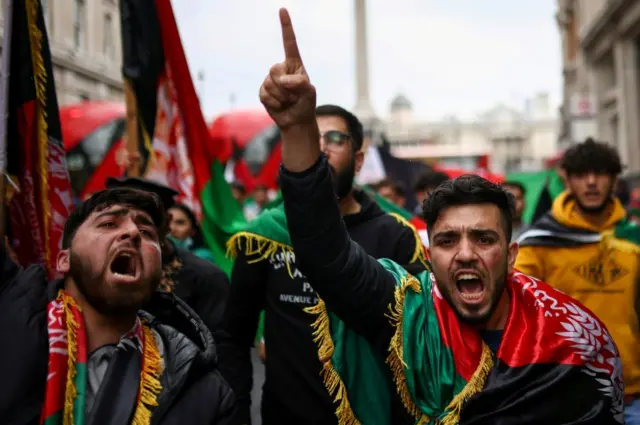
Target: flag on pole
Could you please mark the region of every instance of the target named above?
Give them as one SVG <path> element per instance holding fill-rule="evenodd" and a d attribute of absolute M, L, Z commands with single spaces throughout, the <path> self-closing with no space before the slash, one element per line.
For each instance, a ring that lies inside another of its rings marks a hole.
<path fill-rule="evenodd" d="M 10 24 L 6 26 L 3 53 L 11 56 L 3 63 L 2 76 L 9 75 L 8 94 L 5 119 L 6 135 L 3 140 L 7 150 L 7 172 L 16 186 L 9 203 L 11 242 L 21 265 L 43 264 L 52 278 L 57 277 L 55 262 L 60 249 L 65 221 L 73 204 L 71 188 L 62 141 L 49 44 L 40 0 L 10 1 L 11 14 L 4 19 L 10 19 Z"/>
<path fill-rule="evenodd" d="M 231 189 L 224 176 L 224 167 L 220 159 L 223 147 L 212 145 L 183 49 L 170 0 L 141 1 L 131 0 L 121 0 L 122 37 L 123 41 L 123 74 L 126 84 L 134 98 L 138 122 L 138 138 L 142 156 L 146 158 L 143 176 L 167 185 L 179 191 L 181 201 L 191 207 L 201 220 L 201 225 L 206 242 L 214 256 L 216 264 L 230 274 L 233 261 L 226 257 L 226 241 L 246 224 L 241 207 L 233 197 Z"/>

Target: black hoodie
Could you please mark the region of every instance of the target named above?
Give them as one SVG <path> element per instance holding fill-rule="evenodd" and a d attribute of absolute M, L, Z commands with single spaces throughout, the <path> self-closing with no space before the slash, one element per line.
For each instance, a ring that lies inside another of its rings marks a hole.
<path fill-rule="evenodd" d="M 182 301 L 173 295 L 156 292 L 143 313 L 149 321 L 150 326 L 162 338 L 164 369 L 161 379 L 162 390 L 158 398 L 159 406 L 152 409 L 152 424 L 167 425 L 227 425 L 234 414 L 235 404 L 233 393 L 217 370 L 215 348 L 211 334 L 200 318 Z M 62 282 L 48 282 L 43 267 L 33 266 L 23 270 L 10 260 L 2 243 L 0 250 L 0 336 L 2 342 L 0 350 L 0 374 L 2 381 L 0 388 L 0 424 L 25 425 L 38 425 L 44 398 L 48 362 L 47 303 L 55 297 Z"/>
<path fill-rule="evenodd" d="M 238 425 L 250 423 L 251 362 L 250 353 L 256 332 L 260 311 L 265 310 L 265 325 L 264 336 L 266 344 L 265 379 L 262 403 L 262 425 L 298 423 L 330 425 L 337 424 L 334 404 L 324 384 L 320 374 L 322 367 L 318 357 L 318 347 L 313 340 L 312 325 L 315 317 L 303 310 L 318 303 L 316 293 L 296 267 L 294 258 L 290 258 L 287 266 L 282 250 L 259 262 L 261 254 L 255 252 L 247 253 L 246 246 L 241 246 L 232 273 L 231 292 L 224 320 L 226 337 L 219 345 L 222 372 L 236 393 L 238 401 L 238 418 L 233 422 Z M 355 196 L 361 207 L 360 213 L 342 217 L 351 237 L 375 258 L 390 258 L 401 264 L 408 264 L 415 254 L 417 241 L 413 229 L 387 214 L 362 191 L 355 191 Z M 322 246 L 317 250 L 331 250 L 332 246 Z"/>

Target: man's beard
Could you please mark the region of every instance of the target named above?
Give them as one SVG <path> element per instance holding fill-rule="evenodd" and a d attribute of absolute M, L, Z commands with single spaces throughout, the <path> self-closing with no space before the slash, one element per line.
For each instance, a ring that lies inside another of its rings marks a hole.
<path fill-rule="evenodd" d="M 611 198 L 611 192 L 602 203 L 601 205 L 595 206 L 586 206 L 582 204 L 576 195 L 575 199 L 579 209 L 584 212 L 590 214 L 599 214 L 604 212 L 608 206 Z"/>
<path fill-rule="evenodd" d="M 337 172 L 334 167 L 330 166 L 333 184 L 335 193 L 339 200 L 343 199 L 351 193 L 353 187 L 353 183 L 355 176 L 355 160 L 353 160 L 343 171 Z"/>
<path fill-rule="evenodd" d="M 108 317 L 116 317 L 136 312 L 149 301 L 153 292 L 159 285 L 161 278 L 161 271 L 154 275 L 151 281 L 141 287 L 140 285 L 130 286 L 125 284 L 113 288 L 106 283 L 107 268 L 99 272 L 93 272 L 88 264 L 72 250 L 70 254 L 70 269 L 69 273 L 79 291 L 88 303 L 99 313 Z"/>
<path fill-rule="evenodd" d="M 470 317 L 466 316 L 456 309 L 455 305 L 453 302 L 452 296 L 448 290 L 440 285 L 438 280 L 436 277 L 436 282 L 439 290 L 460 321 L 472 325 L 481 325 L 487 323 L 490 319 L 496 308 L 505 290 L 507 282 L 507 266 L 505 263 L 504 270 L 495 280 L 495 290 L 491 296 L 490 303 L 490 307 L 485 315 L 474 317 Z M 453 291 L 457 290 L 454 286 Z"/>

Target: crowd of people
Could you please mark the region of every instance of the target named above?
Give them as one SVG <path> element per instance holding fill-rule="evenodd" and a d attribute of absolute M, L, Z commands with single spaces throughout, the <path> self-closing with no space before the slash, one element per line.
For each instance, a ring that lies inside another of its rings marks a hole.
<path fill-rule="evenodd" d="M 624 205 L 615 193 L 623 163 L 614 148 L 590 139 L 566 150 L 560 168 L 566 189 L 533 225 L 523 223 L 525 188 L 515 181 L 497 185 L 473 174 L 453 179 L 435 170 L 418 177 L 413 189 L 429 232 L 428 250 L 411 224 L 386 212 L 353 182 L 364 161 L 362 124 L 350 111 L 336 105 L 316 105 L 316 93 L 303 64 L 288 13 L 280 11 L 285 59 L 271 68 L 260 89 L 260 100 L 280 129 L 282 140 L 281 201 L 270 204 L 266 188 L 259 187 L 252 195 L 256 207 L 248 212 L 249 224 L 229 241 L 229 253 L 235 260 L 230 278 L 217 267 L 193 211 L 175 201 L 177 191 L 140 178 L 109 179 L 106 189 L 79 203 L 67 220 L 56 268 L 65 278 L 49 282 L 42 266 L 20 267 L 6 244 L 0 251 L 0 336 L 5 343 L 0 353 L 0 424 L 193 424 L 221 425 L 266 424 L 371 425 L 402 424 L 581 424 L 585 425 L 640 424 L 639 201 Z M 259 420 L 252 415 L 253 365 L 251 352 L 260 343 L 265 373 Z M 380 195 L 403 207 L 408 190 L 387 179 L 374 186 Z M 244 187 L 233 183 L 232 191 L 239 202 L 247 197 Z"/>

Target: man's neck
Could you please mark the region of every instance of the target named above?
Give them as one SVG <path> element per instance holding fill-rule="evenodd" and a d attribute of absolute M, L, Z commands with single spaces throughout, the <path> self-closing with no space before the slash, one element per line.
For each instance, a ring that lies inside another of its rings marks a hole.
<path fill-rule="evenodd" d="M 117 344 L 122 336 L 132 329 L 135 324 L 137 313 L 133 312 L 130 314 L 122 315 L 115 317 L 102 315 L 91 306 L 78 290 L 76 285 L 65 283 L 65 288 L 69 295 L 71 295 L 81 309 L 85 325 L 87 344 L 87 353 L 91 353 L 102 346 L 110 344 Z"/>
<path fill-rule="evenodd" d="M 488 322 L 484 324 L 481 328 L 487 330 L 504 330 L 508 318 L 510 306 L 509 300 L 510 300 L 507 290 L 504 291 L 490 318 Z"/>
<path fill-rule="evenodd" d="M 339 201 L 340 212 L 342 216 L 350 215 L 359 213 L 361 209 L 361 205 L 358 203 L 353 195 L 353 191 L 351 193 Z"/>

